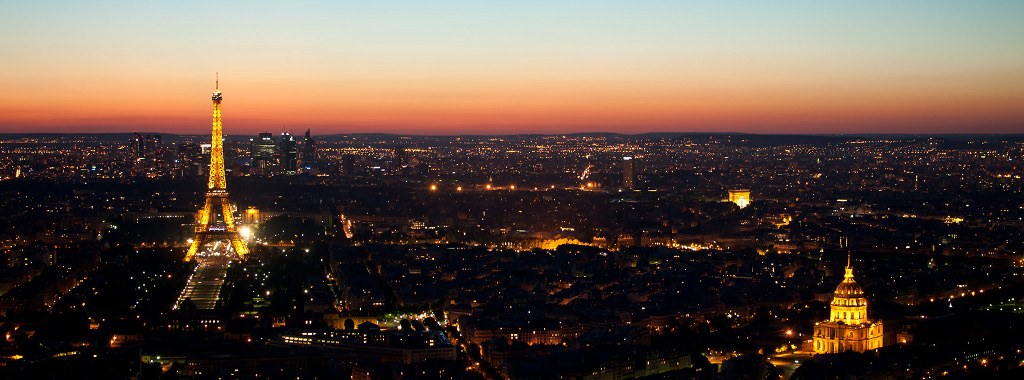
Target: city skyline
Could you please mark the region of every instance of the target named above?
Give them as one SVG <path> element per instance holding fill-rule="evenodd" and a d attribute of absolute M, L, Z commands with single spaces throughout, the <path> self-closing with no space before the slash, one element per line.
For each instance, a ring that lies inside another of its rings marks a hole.
<path fill-rule="evenodd" d="M 741 2 L 526 1 L 511 3 L 404 0 L 366 4 L 312 0 L 283 4 L 42 0 L 5 6 L 0 16 L 0 300 L 0 378 L 31 378 L 488 380 L 557 379 L 801 380 L 830 378 L 1021 379 L 1024 372 L 1024 134 L 1024 26 L 1018 20 L 1024 5 L 1007 2 Z"/>
<path fill-rule="evenodd" d="M 1024 301 L 1022 218 L 1020 169 L 1024 144 L 1019 135 L 868 137 L 693 134 L 671 136 L 579 135 L 451 136 L 351 135 L 320 139 L 263 133 L 246 141 L 222 138 L 219 90 L 213 93 L 212 135 L 170 137 L 143 134 L 13 135 L 0 140 L 0 225 L 7 226 L 0 243 L 0 378 L 69 378 L 84 373 L 94 377 L 167 379 L 236 377 L 365 379 L 444 378 L 476 380 L 542 378 L 793 379 L 899 374 L 917 378 L 1021 378 L 1024 360 L 1019 339 Z"/>
<path fill-rule="evenodd" d="M 1024 32 L 1017 16 L 1024 14 L 1024 4 L 1005 2 L 795 3 L 779 6 L 771 2 L 705 4 L 593 2 L 584 7 L 565 2 L 519 2 L 515 4 L 443 3 L 340 4 L 311 1 L 288 6 L 193 3 L 149 4 L 35 2 L 10 5 L 0 17 L 6 32 L 0 40 L 4 69 L 0 75 L 0 132 L 127 132 L 138 130 L 200 135 L 209 128 L 202 94 L 211 91 L 215 72 L 221 72 L 230 120 L 225 125 L 225 134 L 252 135 L 264 130 L 312 128 L 326 134 L 377 132 L 420 135 L 606 132 L 880 133 L 1021 133 L 1024 125 L 1018 106 L 1024 102 L 1024 50 L 1018 46 Z"/>

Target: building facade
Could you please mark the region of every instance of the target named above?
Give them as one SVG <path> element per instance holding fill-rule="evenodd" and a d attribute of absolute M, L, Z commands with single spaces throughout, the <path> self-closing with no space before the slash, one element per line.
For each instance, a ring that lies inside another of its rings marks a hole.
<path fill-rule="evenodd" d="M 623 157 L 623 187 L 626 189 L 632 190 L 636 188 L 636 184 L 635 161 L 632 157 Z"/>
<path fill-rule="evenodd" d="M 867 300 L 862 289 L 854 280 L 852 268 L 848 262 L 843 280 L 834 293 L 829 320 L 816 323 L 814 328 L 813 349 L 816 354 L 831 353 L 839 353 L 847 351 L 863 352 L 869 350 L 880 348 L 883 344 L 883 326 L 881 322 L 868 319 L 867 314 Z"/>
<path fill-rule="evenodd" d="M 270 132 L 262 132 L 254 139 L 250 139 L 250 155 L 252 162 L 252 167 L 254 174 L 269 174 L 273 173 L 276 162 L 275 156 L 276 154 L 276 142 Z"/>
<path fill-rule="evenodd" d="M 750 201 L 750 189 L 735 189 L 733 190 L 729 190 L 729 202 L 736 204 L 740 208 L 744 208 L 749 205 Z"/>
<path fill-rule="evenodd" d="M 277 155 L 281 170 L 286 174 L 296 174 L 298 167 L 298 149 L 297 142 L 291 134 L 284 132 L 282 134 L 278 144 Z"/>

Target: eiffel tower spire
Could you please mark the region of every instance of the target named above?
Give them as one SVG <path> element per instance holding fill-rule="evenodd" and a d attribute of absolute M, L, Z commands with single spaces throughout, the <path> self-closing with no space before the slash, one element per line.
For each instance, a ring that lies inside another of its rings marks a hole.
<path fill-rule="evenodd" d="M 212 97 L 213 105 L 212 138 L 211 143 L 211 158 L 209 174 L 208 189 L 204 206 L 199 211 L 199 218 L 196 228 L 196 237 L 192 242 L 185 257 L 185 261 L 190 261 L 204 244 L 220 240 L 229 240 L 239 258 L 244 260 L 249 251 L 237 230 L 228 197 L 226 186 L 225 166 L 223 155 L 223 136 L 221 120 L 221 107 L 222 95 L 219 89 L 219 72 L 216 87 Z M 217 210 L 219 208 L 224 227 L 217 227 L 216 219 Z"/>

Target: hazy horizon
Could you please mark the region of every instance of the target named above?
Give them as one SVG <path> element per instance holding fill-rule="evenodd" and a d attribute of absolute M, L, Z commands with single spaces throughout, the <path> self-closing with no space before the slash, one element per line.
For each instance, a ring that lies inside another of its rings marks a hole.
<path fill-rule="evenodd" d="M 798 133 L 753 133 L 730 131 L 715 132 L 707 131 L 685 132 L 648 132 L 630 133 L 608 132 L 589 132 L 585 131 L 566 133 L 499 133 L 417 134 L 381 132 L 359 132 L 317 133 L 311 130 L 311 136 L 327 137 L 332 136 L 382 136 L 435 138 L 442 137 L 503 137 L 526 136 L 552 136 L 611 135 L 625 137 L 633 137 L 653 135 L 684 136 L 740 136 L 763 137 L 821 137 L 825 138 L 858 137 L 940 137 L 979 137 L 983 138 L 1004 137 L 1017 137 L 1024 136 L 1024 132 L 992 133 L 982 132 L 972 133 L 968 132 L 958 133 Z M 68 132 L 0 132 L 0 136 L 79 136 L 102 135 L 130 135 L 135 133 L 146 136 L 156 135 L 175 136 L 209 136 L 209 133 L 178 133 L 155 130 L 153 131 L 127 131 L 93 132 L 84 131 Z M 302 136 L 305 130 L 289 130 L 285 131 L 262 131 L 250 134 L 242 133 L 225 133 L 224 136 L 235 137 L 252 137 L 261 132 L 271 132 L 275 137 L 285 132 L 295 136 Z"/>

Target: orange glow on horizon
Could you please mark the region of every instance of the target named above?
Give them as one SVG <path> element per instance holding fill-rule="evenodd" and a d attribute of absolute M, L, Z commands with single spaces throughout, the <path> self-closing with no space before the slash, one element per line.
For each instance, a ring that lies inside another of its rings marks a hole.
<path fill-rule="evenodd" d="M 992 132 L 1019 132 L 1024 120 L 1018 110 L 1024 96 L 1010 81 L 999 82 L 999 75 L 992 75 L 986 83 L 955 83 L 942 86 L 923 82 L 904 81 L 880 88 L 877 84 L 792 82 L 782 78 L 761 78 L 757 81 L 707 79 L 691 81 L 669 77 L 674 83 L 659 83 L 650 79 L 633 81 L 535 78 L 449 82 L 444 80 L 394 81 L 353 80 L 349 83 L 289 85 L 286 80 L 224 81 L 224 127 L 227 134 L 248 134 L 290 126 L 312 126 L 317 133 L 385 132 L 423 134 L 468 133 L 552 133 L 602 131 L 633 133 L 653 131 L 713 131 L 827 133 L 831 126 L 838 133 L 883 131 L 894 132 L 931 131 L 974 125 L 1005 129 Z M 15 132 L 31 129 L 46 132 L 118 132 L 146 130 L 174 133 L 205 133 L 208 129 L 209 92 L 196 89 L 210 87 L 195 80 L 189 83 L 148 83 L 136 89 L 131 84 L 91 87 L 98 84 L 92 81 L 65 84 L 48 82 L 29 94 L 0 89 L 0 131 Z"/>
<path fill-rule="evenodd" d="M 224 96 L 224 133 L 250 135 L 262 131 L 309 127 L 317 134 L 380 132 L 416 134 L 482 134 L 612 132 L 891 133 L 1024 133 L 1024 52 L 1019 47 L 1024 25 L 1018 21 L 1024 2 L 994 2 L 982 7 L 964 2 L 800 4 L 709 2 L 601 2 L 584 6 L 571 2 L 315 2 L 247 4 L 243 9 L 231 2 L 195 3 L 141 2 L 128 8 L 114 4 L 68 4 L 57 9 L 43 2 L 12 2 L 0 15 L 5 28 L 3 69 L 0 73 L 0 132 L 122 132 L 209 133 L 209 98 L 218 71 Z"/>

